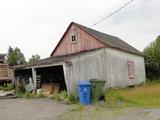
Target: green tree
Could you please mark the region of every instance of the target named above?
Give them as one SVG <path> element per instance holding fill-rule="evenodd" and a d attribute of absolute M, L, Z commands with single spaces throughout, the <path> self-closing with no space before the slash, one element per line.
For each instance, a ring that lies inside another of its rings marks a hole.
<path fill-rule="evenodd" d="M 147 46 L 144 50 L 143 52 L 145 56 L 145 62 L 146 70 L 146 74 L 149 79 L 155 79 L 160 78 L 160 36 L 158 36 L 155 41 L 154 41 Z"/>
<path fill-rule="evenodd" d="M 9 64 L 10 65 L 17 65 L 26 63 L 26 61 L 24 55 L 18 47 L 15 48 L 15 49 L 10 46 L 9 47 L 7 55 L 7 61 Z"/>
<path fill-rule="evenodd" d="M 36 55 L 31 55 L 33 56 L 29 59 L 29 63 L 34 63 L 38 61 L 39 59 L 40 61 L 40 57 L 37 53 Z"/>

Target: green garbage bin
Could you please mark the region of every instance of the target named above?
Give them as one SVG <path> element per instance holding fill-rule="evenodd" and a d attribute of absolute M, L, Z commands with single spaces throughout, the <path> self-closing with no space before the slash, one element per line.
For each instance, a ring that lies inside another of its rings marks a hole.
<path fill-rule="evenodd" d="M 98 101 L 99 100 L 104 97 L 104 93 L 103 89 L 105 85 L 106 80 L 105 82 L 105 80 L 91 79 L 90 81 L 91 85 L 91 101 L 94 102 Z"/>

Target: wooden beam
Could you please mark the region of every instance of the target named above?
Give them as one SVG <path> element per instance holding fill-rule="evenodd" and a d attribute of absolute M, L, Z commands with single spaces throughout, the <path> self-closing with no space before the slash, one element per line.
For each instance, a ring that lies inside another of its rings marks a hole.
<path fill-rule="evenodd" d="M 34 68 L 32 68 L 32 76 L 34 88 L 34 92 L 35 91 L 37 87 L 36 86 L 36 69 Z"/>

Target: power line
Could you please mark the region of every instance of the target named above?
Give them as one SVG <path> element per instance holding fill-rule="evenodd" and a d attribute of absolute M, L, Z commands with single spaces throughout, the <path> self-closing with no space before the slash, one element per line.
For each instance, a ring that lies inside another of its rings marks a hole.
<path fill-rule="evenodd" d="M 108 15 L 95 23 L 89 27 L 92 27 L 98 24 L 111 17 L 122 9 L 129 5 L 130 3 L 134 1 L 135 0 L 130 0 L 130 1 L 126 3 L 121 7 Z"/>

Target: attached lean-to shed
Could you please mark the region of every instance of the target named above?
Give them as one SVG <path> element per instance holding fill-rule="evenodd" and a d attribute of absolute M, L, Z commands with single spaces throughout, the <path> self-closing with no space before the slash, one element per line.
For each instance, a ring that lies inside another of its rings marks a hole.
<path fill-rule="evenodd" d="M 53 76 L 57 74 L 63 78 L 67 91 L 71 92 L 75 94 L 77 93 L 77 84 L 79 80 L 89 80 L 94 78 L 106 81 L 105 88 L 116 87 L 120 87 L 131 86 L 143 83 L 146 78 L 145 73 L 144 58 L 142 53 L 133 47 L 122 40 L 120 38 L 97 31 L 76 23 L 72 22 L 69 26 L 57 45 L 51 54 L 52 55 L 48 58 L 49 62 L 42 62 L 38 62 L 32 65 L 26 65 L 16 66 L 13 68 L 16 74 L 20 74 L 22 70 L 30 69 L 31 74 L 34 79 L 36 86 L 36 77 L 34 77 L 38 71 L 43 76 L 42 72 L 45 72 L 45 67 L 50 66 L 56 68 L 49 72 L 47 72 L 47 76 Z M 61 66 L 61 72 L 57 73 L 55 72 L 58 68 L 55 66 Z M 49 80 L 53 83 L 54 83 L 54 80 Z"/>

